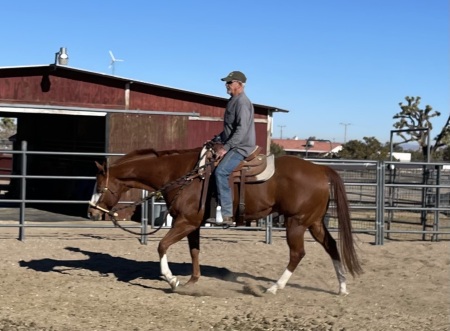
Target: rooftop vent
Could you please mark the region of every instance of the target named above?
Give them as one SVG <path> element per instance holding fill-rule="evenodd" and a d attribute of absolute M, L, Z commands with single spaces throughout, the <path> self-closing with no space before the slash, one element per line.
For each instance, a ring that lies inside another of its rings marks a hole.
<path fill-rule="evenodd" d="M 68 62 L 69 58 L 67 52 L 67 48 L 63 47 L 61 47 L 59 52 L 55 53 L 55 64 L 62 65 L 68 65 Z"/>

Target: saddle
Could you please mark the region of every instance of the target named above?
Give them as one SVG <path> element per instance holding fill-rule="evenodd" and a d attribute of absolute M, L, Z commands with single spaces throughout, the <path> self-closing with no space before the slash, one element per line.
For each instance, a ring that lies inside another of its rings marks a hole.
<path fill-rule="evenodd" d="M 232 195 L 234 191 L 232 186 L 236 183 L 240 184 L 238 192 L 239 196 L 239 207 L 236 215 L 240 222 L 243 223 L 245 218 L 245 183 L 251 183 L 264 182 L 271 178 L 275 171 L 274 160 L 274 155 L 270 155 L 260 154 L 262 148 L 257 145 L 253 152 L 247 157 L 235 168 L 230 176 L 229 184 L 232 189 Z M 201 154 L 200 166 L 208 164 L 213 164 L 213 168 L 219 164 L 220 160 L 216 160 L 214 150 L 219 146 L 204 146 Z M 215 169 L 205 170 L 202 175 L 206 175 L 207 179 L 204 184 L 208 185 L 209 177 L 214 170 Z M 215 215 L 215 208 L 211 208 L 211 214 L 214 210 L 214 217 Z"/>
<path fill-rule="evenodd" d="M 255 150 L 236 167 L 230 177 L 230 185 L 231 181 L 235 183 L 244 182 L 255 182 L 264 181 L 268 179 L 272 176 L 274 171 L 273 162 L 273 155 L 270 155 L 269 158 L 265 155 L 260 153 L 262 147 L 256 146 Z"/>

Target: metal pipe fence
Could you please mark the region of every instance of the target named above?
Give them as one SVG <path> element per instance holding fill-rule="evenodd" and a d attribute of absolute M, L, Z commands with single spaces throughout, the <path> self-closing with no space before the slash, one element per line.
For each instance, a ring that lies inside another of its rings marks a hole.
<path fill-rule="evenodd" d="M 400 239 L 409 236 L 415 239 L 436 241 L 450 238 L 450 200 L 444 199 L 450 196 L 450 169 L 444 169 L 444 163 L 405 163 L 389 161 L 370 161 L 310 159 L 314 163 L 323 164 L 334 168 L 342 177 L 346 187 L 352 218 L 353 233 L 366 233 L 374 235 L 376 245 L 383 245 L 385 239 Z M 7 150 L 11 154 L 20 154 L 20 174 L 0 175 L 0 179 L 17 179 L 21 182 L 19 199 L 0 199 L 0 209 L 5 206 L 18 206 L 19 214 L 18 223 L 7 223 L 0 221 L 0 227 L 15 227 L 19 229 L 19 240 L 25 240 L 25 228 L 115 228 L 114 224 L 87 220 L 83 222 L 28 222 L 26 212 L 28 206 L 40 204 L 78 204 L 88 206 L 89 200 L 40 199 L 26 199 L 30 181 L 37 179 L 48 180 L 82 180 L 95 182 L 95 176 L 78 176 L 32 175 L 27 173 L 27 157 L 31 155 L 81 156 L 108 157 L 125 155 L 121 153 L 96 153 L 28 151 L 26 142 L 22 142 L 22 149 L 18 151 Z M 154 197 L 148 199 L 148 192 L 142 190 L 141 218 L 139 224 L 124 225 L 125 228 L 136 229 L 140 232 L 140 243 L 147 244 L 147 231 L 158 227 L 167 228 L 171 227 L 171 218 L 164 219 L 166 208 L 164 201 L 155 201 Z M 284 231 L 283 217 L 279 215 L 270 215 L 264 219 L 256 220 L 256 226 L 247 226 L 235 228 L 237 230 L 265 230 L 265 243 L 272 243 L 272 231 Z M 325 218 L 325 223 L 330 232 L 336 232 L 338 228 L 337 220 L 333 215 L 333 201 Z M 134 201 L 120 201 L 121 204 L 130 204 Z M 216 228 L 208 225 L 202 228 Z"/>

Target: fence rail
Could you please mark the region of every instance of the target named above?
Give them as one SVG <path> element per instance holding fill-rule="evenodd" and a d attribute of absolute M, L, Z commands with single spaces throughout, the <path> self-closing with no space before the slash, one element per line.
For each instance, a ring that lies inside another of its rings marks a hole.
<path fill-rule="evenodd" d="M 406 239 L 436 241 L 450 239 L 450 169 L 446 169 L 445 163 L 407 163 L 388 161 L 369 161 L 310 159 L 312 162 L 326 165 L 336 169 L 343 179 L 346 187 L 352 218 L 353 232 L 373 234 L 377 245 L 382 245 L 385 239 L 401 240 Z M 115 225 L 92 221 L 63 223 L 57 222 L 33 222 L 27 221 L 26 209 L 31 205 L 44 204 L 78 204 L 86 207 L 87 212 L 88 200 L 52 199 L 26 199 L 29 189 L 29 182 L 35 180 L 86 181 L 95 183 L 95 176 L 27 175 L 27 156 L 33 155 L 80 156 L 110 157 L 125 155 L 121 153 L 92 153 L 28 151 L 26 142 L 23 142 L 21 151 L 0 151 L 10 154 L 20 154 L 20 174 L 0 174 L 0 182 L 18 178 L 20 182 L 20 197 L 15 199 L 0 199 L 0 209 L 13 206 L 19 210 L 18 223 L 4 222 L 0 219 L 0 227 L 17 227 L 19 231 L 19 239 L 24 240 L 26 227 L 111 228 Z M 141 206 L 141 223 L 124 226 L 140 230 L 142 244 L 147 242 L 147 230 L 158 226 L 171 227 L 171 217 L 166 220 L 162 218 L 165 210 L 164 202 L 147 199 L 148 195 L 147 191 L 142 191 L 142 199 L 146 201 Z M 257 222 L 255 226 L 236 228 L 248 230 L 265 230 L 267 244 L 272 242 L 272 231 L 283 230 L 283 217 L 279 215 L 272 215 Z M 328 215 L 324 219 L 329 230 L 333 232 L 338 230 L 337 220 L 333 215 L 334 206 L 332 201 Z M 124 205 L 132 201 L 119 201 Z"/>

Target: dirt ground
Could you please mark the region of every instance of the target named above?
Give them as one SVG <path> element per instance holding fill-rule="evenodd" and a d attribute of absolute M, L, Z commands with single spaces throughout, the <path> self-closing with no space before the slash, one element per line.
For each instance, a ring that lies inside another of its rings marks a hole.
<path fill-rule="evenodd" d="M 0 228 L 0 330 L 109 331 L 186 330 L 434 330 L 450 330 L 450 255 L 449 242 L 388 241 L 382 246 L 375 246 L 373 235 L 355 235 L 359 254 L 365 273 L 357 278 L 348 277 L 349 296 L 337 296 L 338 285 L 331 261 L 322 248 L 308 236 L 306 246 L 307 254 L 284 290 L 279 290 L 276 296 L 263 291 L 281 275 L 287 265 L 288 251 L 283 232 L 275 232 L 272 245 L 264 244 L 265 232 L 212 229 L 203 230 L 201 251 L 202 277 L 197 285 L 172 292 L 168 284 L 159 278 L 159 261 L 156 249 L 158 242 L 167 230 L 163 230 L 151 237 L 147 245 L 142 245 L 137 238 L 119 229 L 72 229 L 28 228 L 25 241 L 18 241 L 18 228 Z M 187 241 L 183 241 L 170 248 L 168 257 L 173 272 L 183 283 L 188 280 L 191 269 Z"/>

